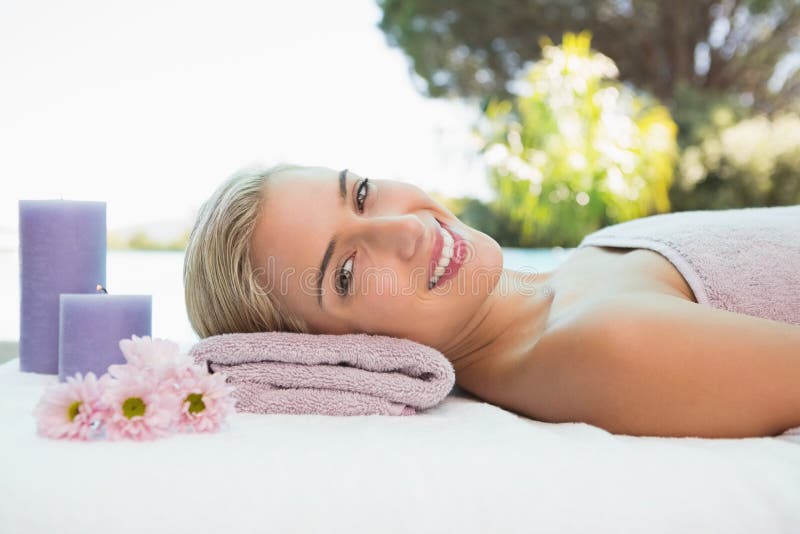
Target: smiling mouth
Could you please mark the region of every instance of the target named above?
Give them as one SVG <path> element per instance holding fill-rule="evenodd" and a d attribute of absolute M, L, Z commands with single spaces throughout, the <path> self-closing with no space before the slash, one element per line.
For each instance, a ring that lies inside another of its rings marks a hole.
<path fill-rule="evenodd" d="M 436 238 L 433 249 L 432 257 L 430 261 L 429 270 L 428 289 L 431 290 L 437 286 L 441 286 L 444 282 L 452 277 L 460 268 L 465 258 L 464 247 L 466 243 L 463 238 L 454 232 L 452 232 L 448 226 L 437 219 L 439 226 L 438 230 L 439 234 Z"/>

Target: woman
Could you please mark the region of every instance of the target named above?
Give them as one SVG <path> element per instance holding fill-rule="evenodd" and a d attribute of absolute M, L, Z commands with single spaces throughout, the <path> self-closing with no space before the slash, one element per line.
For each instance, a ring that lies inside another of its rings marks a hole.
<path fill-rule="evenodd" d="M 245 169 L 231 176 L 202 207 L 187 248 L 184 270 L 187 309 L 192 326 L 201 337 L 231 332 L 282 331 L 335 334 L 360 332 L 408 338 L 438 349 L 453 363 L 458 386 L 495 405 L 538 420 L 554 422 L 582 421 L 616 433 L 663 436 L 746 437 L 777 435 L 800 424 L 800 326 L 700 306 L 682 274 L 661 254 L 641 248 L 586 247 L 577 249 L 552 272 L 528 273 L 504 269 L 500 245 L 491 237 L 460 222 L 453 213 L 414 185 L 397 181 L 368 179 L 355 173 L 319 167 L 280 165 L 266 169 Z"/>

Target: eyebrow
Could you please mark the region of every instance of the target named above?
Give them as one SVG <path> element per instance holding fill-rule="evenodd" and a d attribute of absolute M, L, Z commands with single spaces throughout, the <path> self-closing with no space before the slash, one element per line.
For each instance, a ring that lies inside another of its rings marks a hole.
<path fill-rule="evenodd" d="M 330 240 L 324 254 L 320 265 L 318 278 L 316 284 L 318 299 L 318 304 L 321 309 L 322 307 L 322 283 L 325 278 L 327 268 L 334 251 L 338 236 L 334 235 Z M 347 169 L 343 169 L 339 174 L 339 193 L 340 203 L 344 206 L 346 203 L 347 192 L 346 194 L 346 181 Z"/>

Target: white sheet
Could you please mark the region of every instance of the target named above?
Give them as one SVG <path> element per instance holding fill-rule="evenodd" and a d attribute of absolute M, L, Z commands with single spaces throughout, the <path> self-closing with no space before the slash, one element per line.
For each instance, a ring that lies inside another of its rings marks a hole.
<path fill-rule="evenodd" d="M 225 431 L 208 435 L 177 435 L 152 442 L 72 442 L 38 437 L 31 412 L 47 384 L 58 382 L 55 375 L 20 373 L 18 358 L 0 367 L 0 533 L 119 534 L 149 532 L 191 533 L 320 532 L 459 532 L 540 532 L 757 533 L 800 532 L 800 436 L 743 439 L 651 438 L 616 435 L 583 423 L 555 424 L 534 421 L 483 402 L 457 388 L 440 404 L 420 415 L 405 417 L 377 416 L 342 417 L 236 414 Z"/>

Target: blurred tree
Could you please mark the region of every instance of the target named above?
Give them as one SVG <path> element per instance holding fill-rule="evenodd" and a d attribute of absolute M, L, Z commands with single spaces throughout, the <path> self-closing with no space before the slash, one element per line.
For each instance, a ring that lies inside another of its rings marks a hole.
<path fill-rule="evenodd" d="M 144 231 L 137 231 L 128 239 L 128 248 L 142 250 L 153 250 L 158 249 L 157 243 Z"/>
<path fill-rule="evenodd" d="M 800 71 L 788 52 L 800 53 L 800 0 L 790 0 L 572 0 L 376 0 L 384 13 L 379 24 L 390 45 L 400 47 L 408 55 L 420 91 L 432 97 L 447 96 L 478 97 L 485 104 L 490 97 L 507 98 L 513 93 L 509 85 L 527 61 L 539 59 L 537 42 L 543 35 L 555 41 L 566 31 L 590 30 L 594 37 L 594 47 L 613 59 L 620 71 L 620 78 L 654 94 L 675 111 L 680 105 L 672 100 L 677 86 L 686 85 L 703 91 L 736 93 L 743 96 L 761 112 L 784 108 L 800 94 Z"/>
<path fill-rule="evenodd" d="M 482 143 L 483 156 L 490 170 L 490 182 L 498 195 L 490 208 L 509 222 L 504 226 L 519 237 L 518 246 L 575 246 L 585 234 L 606 225 L 669 210 L 668 190 L 673 180 L 673 170 L 677 154 L 677 128 L 667 109 L 650 97 L 615 80 L 617 70 L 613 60 L 590 49 L 591 36 L 587 31 L 577 35 L 566 33 L 561 47 L 544 40 L 541 59 L 535 63 L 515 82 L 521 93 L 512 99 L 493 99 L 487 106 L 484 119 L 477 127 L 475 133 Z"/>
<path fill-rule="evenodd" d="M 127 240 L 116 232 L 112 230 L 107 230 L 107 248 L 113 250 L 120 249 L 124 249 L 128 248 L 128 244 Z"/>
<path fill-rule="evenodd" d="M 682 210 L 723 209 L 757 206 L 800 205 L 800 115 L 791 112 L 778 115 L 772 119 L 761 115 L 739 121 L 724 107 L 717 107 L 711 115 L 713 119 L 710 128 L 683 150 L 678 176 L 670 193 L 671 202 Z"/>
<path fill-rule="evenodd" d="M 165 247 L 168 250 L 185 250 L 188 244 L 189 239 L 190 235 L 190 229 L 186 229 L 179 236 L 175 238 L 171 241 L 166 244 Z"/>
<path fill-rule="evenodd" d="M 115 235 L 114 244 L 113 248 L 140 250 L 169 251 L 176 251 L 185 250 L 187 244 L 190 231 L 186 230 L 179 236 L 170 241 L 165 242 L 154 239 L 144 231 L 141 230 L 134 233 L 125 241 Z"/>

